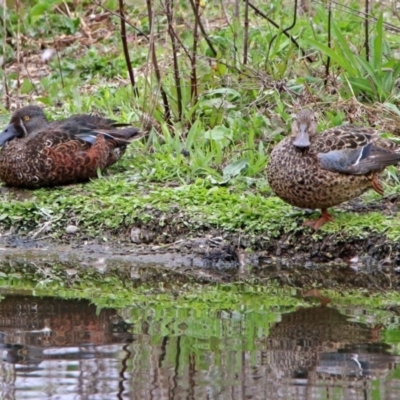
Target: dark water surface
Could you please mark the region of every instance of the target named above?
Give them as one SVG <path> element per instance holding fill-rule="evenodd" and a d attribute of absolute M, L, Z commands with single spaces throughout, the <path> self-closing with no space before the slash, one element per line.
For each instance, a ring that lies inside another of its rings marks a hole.
<path fill-rule="evenodd" d="M 1 399 L 239 399 L 386 399 L 400 399 L 399 345 L 396 330 L 397 318 L 391 318 L 392 330 L 377 324 L 374 315 L 359 307 L 345 306 L 339 310 L 331 305 L 312 305 L 288 311 L 255 303 L 235 307 L 234 311 L 225 307 L 218 310 L 179 307 L 172 304 L 155 306 L 142 302 L 123 309 L 99 308 L 85 300 L 65 300 L 54 297 L 34 297 L 27 293 L 13 293 L 3 289 L 0 303 L 1 361 Z"/>

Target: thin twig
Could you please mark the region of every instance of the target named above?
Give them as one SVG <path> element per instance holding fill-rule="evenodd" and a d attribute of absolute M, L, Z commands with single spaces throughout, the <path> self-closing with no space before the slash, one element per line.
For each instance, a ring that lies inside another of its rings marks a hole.
<path fill-rule="evenodd" d="M 332 13 L 331 4 L 331 0 L 328 0 L 328 47 L 330 48 L 332 47 L 331 38 L 331 23 Z M 325 79 L 324 83 L 325 87 L 327 86 L 329 78 L 330 60 L 331 60 L 330 56 L 328 56 L 325 68 Z"/>
<path fill-rule="evenodd" d="M 234 18 L 239 18 L 239 12 L 240 8 L 239 3 L 240 0 L 235 0 Z"/>
<path fill-rule="evenodd" d="M 166 12 L 168 27 L 168 33 L 170 37 L 172 46 L 173 54 L 173 58 L 174 76 L 177 94 L 178 115 L 178 119 L 182 122 L 183 115 L 182 96 L 181 82 L 179 66 L 177 53 L 178 55 L 179 47 L 176 38 L 173 23 L 174 23 L 173 18 L 173 0 L 166 0 L 165 4 L 166 8 Z"/>
<path fill-rule="evenodd" d="M 54 35 L 52 34 L 53 47 L 56 54 L 58 67 L 60 79 L 61 79 L 62 88 L 65 88 L 65 84 L 64 82 L 62 69 L 61 64 L 61 60 L 59 52 L 57 49 L 56 42 Z M 50 27 L 51 25 L 48 16 L 48 14 L 46 14 L 46 22 L 47 22 Z M 30 81 L 31 85 L 33 86 L 36 93 L 37 95 L 37 92 L 33 81 L 31 79 Z M 29 73 L 28 76 L 30 79 Z"/>
<path fill-rule="evenodd" d="M 15 46 L 12 40 L 13 36 L 14 36 L 12 31 L 9 30 L 6 26 L 6 21 L 1 18 L 0 21 L 4 30 L 5 35 L 4 39 L 10 47 L 12 47 L 15 51 Z"/>
<path fill-rule="evenodd" d="M 200 30 L 209 47 L 213 54 L 213 57 L 215 57 L 217 56 L 217 52 L 212 43 L 206 32 L 202 23 L 201 19 L 199 18 L 198 22 Z"/>
<path fill-rule="evenodd" d="M 313 62 L 313 59 L 305 54 L 304 50 L 301 48 L 299 44 L 293 36 L 287 33 L 287 28 L 281 32 L 288 37 L 295 46 L 301 51 L 302 55 L 302 56 L 306 58 L 308 62 Z M 278 29 L 280 29 L 280 27 L 276 22 L 271 19 L 254 5 L 250 2 L 248 2 L 250 8 L 251 7 L 255 12 L 255 13 L 261 16 Z"/>
<path fill-rule="evenodd" d="M 3 67 L 3 77 L 5 93 L 5 105 L 8 110 L 10 109 L 10 97 L 7 79 L 6 64 L 6 42 L 5 38 L 7 37 L 7 29 L 6 25 L 7 15 L 7 4 L 4 0 L 3 7 L 3 39 L 4 37 L 3 44 L 3 59 L 2 63 Z M 19 13 L 18 15 L 18 21 L 19 19 Z"/>
<path fill-rule="evenodd" d="M 20 35 L 21 37 L 20 24 L 20 18 L 18 18 L 17 21 L 17 81 L 18 95 L 20 95 L 21 84 L 20 75 L 21 70 L 20 68 L 21 54 L 21 50 L 20 43 L 21 45 L 21 40 Z M 16 0 L 16 10 L 18 17 L 20 14 L 20 0 Z"/>
<path fill-rule="evenodd" d="M 60 57 L 59 52 L 56 47 L 55 44 L 55 40 L 53 35 L 53 43 L 54 49 L 56 53 L 57 61 L 60 75 L 62 87 L 65 88 L 65 86 L 63 76 L 61 65 L 61 61 Z"/>
<path fill-rule="evenodd" d="M 25 71 L 31 84 L 36 95 L 40 95 L 39 94 L 38 90 L 37 90 L 29 71 L 28 67 L 24 58 L 22 58 L 23 66 L 24 64 Z"/>
<path fill-rule="evenodd" d="M 126 63 L 130 80 L 133 90 L 134 95 L 137 96 L 139 95 L 137 87 L 136 88 L 134 73 L 132 68 L 127 41 L 126 29 L 126 25 L 124 13 L 124 4 L 123 0 L 119 0 L 119 12 L 121 27 L 121 40 L 123 45 L 123 49 Z"/>
<path fill-rule="evenodd" d="M 108 12 L 112 15 L 116 16 L 119 18 L 121 18 L 120 14 L 115 12 L 114 12 L 101 4 L 101 3 L 94 0 L 91 0 L 91 2 L 104 10 Z M 144 32 L 139 29 L 133 24 L 131 23 L 124 17 L 124 21 L 127 25 L 131 27 L 135 30 L 141 35 L 144 36 L 148 41 L 149 39 L 149 38 Z"/>
<path fill-rule="evenodd" d="M 246 65 L 248 60 L 248 48 L 249 28 L 249 5 L 249 1 L 245 0 L 245 6 L 244 25 L 244 47 L 243 64 Z"/>
<path fill-rule="evenodd" d="M 154 32 L 155 27 L 154 26 L 154 21 L 152 8 L 151 4 L 151 0 L 146 0 L 148 13 L 148 17 L 150 30 L 150 39 L 149 43 L 151 56 L 154 69 L 157 80 L 159 84 L 162 99 L 164 108 L 164 118 L 168 124 L 171 124 L 171 113 L 168 101 L 168 98 L 162 85 L 160 69 L 159 70 L 158 62 L 155 49 Z"/>
<path fill-rule="evenodd" d="M 370 51 L 369 46 L 369 0 L 365 0 L 365 45 L 366 57 L 366 61 L 369 62 L 369 55 Z"/>
<path fill-rule="evenodd" d="M 351 8 L 351 7 L 334 0 L 331 0 L 332 4 L 336 6 L 335 10 L 339 10 L 356 17 L 365 19 L 366 15 L 365 12 Z M 400 33 L 400 29 L 399 27 L 387 22 L 382 23 L 386 29 L 391 31 L 394 32 Z M 377 22 L 378 18 L 368 15 L 370 22 Z M 325 6 L 325 3 L 320 1 L 314 0 L 316 4 L 319 4 Z M 345 10 L 340 10 L 340 7 L 344 9 Z"/>
<path fill-rule="evenodd" d="M 200 18 L 199 13 L 200 4 L 200 0 L 190 0 L 194 13 L 195 17 L 195 21 L 193 31 L 193 43 L 192 54 L 190 58 L 191 66 L 191 72 L 190 76 L 191 84 L 191 99 L 193 105 L 197 103 L 198 98 L 197 75 L 196 71 L 198 66 L 196 65 L 197 59 L 197 48 L 199 36 L 198 27 Z"/>
<path fill-rule="evenodd" d="M 295 0 L 294 5 L 293 19 L 292 24 L 288 27 L 282 30 L 282 33 L 286 35 L 287 35 L 287 32 L 293 28 L 296 24 L 297 20 L 297 8 L 298 10 L 297 4 L 297 0 Z M 272 47 L 272 45 L 275 39 L 277 38 L 278 34 L 275 34 L 271 39 L 269 46 L 269 51 Z M 306 54 L 302 53 L 303 56 Z"/>

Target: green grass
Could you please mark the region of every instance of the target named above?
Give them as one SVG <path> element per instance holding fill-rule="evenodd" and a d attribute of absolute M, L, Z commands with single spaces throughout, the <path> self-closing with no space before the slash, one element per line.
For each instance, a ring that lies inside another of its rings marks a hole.
<path fill-rule="evenodd" d="M 299 227 L 299 222 L 307 216 L 269 194 L 266 187 L 257 188 L 255 183 L 249 185 L 245 180 L 241 182 L 237 179 L 229 186 L 212 185 L 209 180 L 199 179 L 192 184 L 182 184 L 170 187 L 157 183 L 146 183 L 130 178 L 129 172 L 101 178 L 86 184 L 76 185 L 60 189 L 42 189 L 32 192 L 32 197 L 23 201 L 13 200 L 5 201 L 0 204 L 0 220 L 4 228 L 19 227 L 19 233 L 28 233 L 46 223 L 50 223 L 48 233 L 57 236 L 63 233 L 69 224 L 79 225 L 82 234 L 97 237 L 101 231 L 119 233 L 140 222 L 161 230 L 165 226 L 181 227 L 182 231 L 195 233 L 210 229 L 217 229 L 228 232 L 238 232 L 261 235 L 266 238 L 276 238 L 285 233 L 303 230 L 307 232 L 307 228 Z M 358 213 L 336 211 L 334 223 L 325 225 L 322 231 L 328 234 L 346 232 L 346 236 L 367 237 L 373 232 L 387 235 L 389 239 L 396 241 L 400 238 L 399 212 L 391 217 L 378 212 Z"/>

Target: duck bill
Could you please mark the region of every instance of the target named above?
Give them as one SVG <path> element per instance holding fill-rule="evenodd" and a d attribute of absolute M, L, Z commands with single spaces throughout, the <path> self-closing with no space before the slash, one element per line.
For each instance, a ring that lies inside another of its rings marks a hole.
<path fill-rule="evenodd" d="M 0 134 L 0 147 L 4 145 L 7 142 L 14 139 L 14 138 L 18 137 L 18 132 L 15 128 L 14 124 L 9 124 Z"/>
<path fill-rule="evenodd" d="M 293 143 L 295 147 L 304 148 L 309 147 L 310 145 L 309 135 L 308 134 L 306 125 L 301 124 L 299 127 L 297 135 Z"/>

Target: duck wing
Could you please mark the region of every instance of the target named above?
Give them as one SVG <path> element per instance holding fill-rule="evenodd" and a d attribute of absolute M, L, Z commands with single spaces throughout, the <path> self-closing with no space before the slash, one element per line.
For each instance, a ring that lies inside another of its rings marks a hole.
<path fill-rule="evenodd" d="M 312 150 L 316 155 L 321 168 L 329 171 L 348 174 L 361 175 L 376 171 L 381 171 L 387 166 L 396 164 L 400 162 L 400 155 L 396 146 L 393 142 L 382 139 L 378 136 L 378 131 L 372 128 L 349 126 L 342 126 L 344 127 L 332 128 L 322 133 L 317 138 Z"/>

